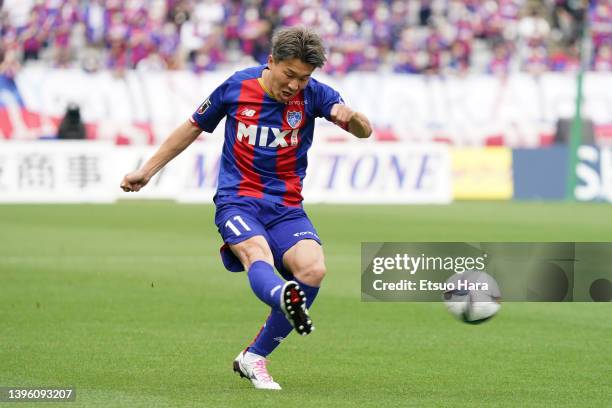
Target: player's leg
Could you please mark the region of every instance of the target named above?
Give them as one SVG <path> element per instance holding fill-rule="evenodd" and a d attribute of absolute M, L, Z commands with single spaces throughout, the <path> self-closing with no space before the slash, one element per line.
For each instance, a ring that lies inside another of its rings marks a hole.
<path fill-rule="evenodd" d="M 283 264 L 286 269 L 290 271 L 297 281 L 303 284 L 304 288 L 314 288 L 317 292 L 326 273 L 326 269 L 323 250 L 320 243 L 312 239 L 305 239 L 299 241 L 283 254 Z"/>
<path fill-rule="evenodd" d="M 237 256 L 248 271 L 248 277 L 254 293 L 263 301 L 272 307 L 270 317 L 278 315 L 282 317 L 283 325 L 290 325 L 284 315 L 297 312 L 291 310 L 294 296 L 300 296 L 300 303 L 306 300 L 299 295 L 299 287 L 297 283 L 291 280 L 286 282 L 274 272 L 272 254 L 269 245 L 263 236 L 258 235 L 239 243 L 230 245 L 232 252 Z M 238 355 L 233 362 L 233 370 L 242 376 L 249 379 L 256 388 L 262 389 L 281 390 L 280 385 L 273 380 L 267 369 L 267 355 L 274 349 L 275 345 L 269 349 L 268 343 L 276 341 L 265 336 L 260 339 L 262 329 L 254 342 L 259 340 L 258 347 L 252 347 L 253 343 Z M 275 331 L 276 319 L 271 322 L 269 317 L 264 327 L 272 333 Z"/>
<path fill-rule="evenodd" d="M 323 279 L 326 273 L 326 269 L 323 250 L 319 242 L 312 239 L 304 239 L 299 241 L 288 250 L 284 254 L 282 259 L 284 268 L 289 271 L 294 276 L 294 280 L 299 284 L 307 299 L 306 304 L 307 309 L 310 309 L 318 294 Z"/>
<path fill-rule="evenodd" d="M 302 239 L 295 244 L 281 256 L 284 266 L 284 276 L 290 271 L 296 271 L 301 280 L 294 274 L 293 279 L 300 285 L 300 289 L 305 293 L 306 319 L 312 323 L 308 310 L 318 294 L 320 285 L 325 273 L 324 257 L 321 245 L 317 241 L 310 239 Z M 273 352 L 278 345 L 290 334 L 294 327 L 285 314 L 273 309 L 266 322 L 253 342 L 247 350 L 256 354 L 266 356 Z M 311 327 L 307 334 L 315 328 Z"/>
<path fill-rule="evenodd" d="M 256 216 L 248 201 L 235 199 L 236 203 L 218 205 L 215 220 L 225 244 L 222 248 L 221 253 L 224 264 L 228 270 L 237 272 L 243 270 L 247 270 L 249 281 L 254 292 L 261 300 L 271 306 L 273 312 L 281 313 L 280 308 L 283 290 L 286 282 L 274 272 L 272 252 L 267 242 L 265 229 Z M 244 350 L 233 360 L 233 370 L 242 377 L 248 378 L 256 388 L 278 390 L 282 388 L 274 381 L 267 370 L 267 361 L 264 354 L 258 354 Z"/>
<path fill-rule="evenodd" d="M 304 310 L 297 317 L 304 317 L 306 327 L 300 331 L 306 335 L 313 330 L 312 321 L 308 314 L 308 310 L 317 296 L 320 284 L 325 272 L 324 256 L 316 230 L 302 209 L 288 209 L 286 218 L 267 230 L 270 245 L 274 256 L 277 269 L 285 279 L 294 280 L 300 285 L 300 291 L 304 292 L 306 298 Z M 294 327 L 299 329 L 300 323 L 290 322 L 284 313 L 273 310 L 258 335 L 248 349 L 256 354 L 267 356 L 290 334 Z M 301 271 L 297 274 L 302 277 L 303 282 L 295 278 L 293 271 Z"/>
<path fill-rule="evenodd" d="M 325 260 L 321 242 L 317 232 L 312 223 L 302 209 L 296 209 L 296 214 L 286 221 L 268 229 L 269 242 L 275 259 L 275 264 L 279 272 L 287 279 L 293 279 L 298 282 L 307 299 L 307 307 L 311 306 L 317 295 L 322 281 L 326 273 Z"/>
<path fill-rule="evenodd" d="M 221 250 L 222 259 L 227 269 L 233 271 L 243 270 L 240 265 L 246 270 L 251 287 L 256 296 L 265 303 L 274 308 L 280 308 L 281 300 L 281 290 L 285 282 L 282 278 L 275 273 L 272 253 L 267 241 L 267 234 L 258 214 L 259 209 L 257 203 L 247 198 L 233 198 L 229 200 L 221 198 L 216 201 L 217 205 L 215 220 L 217 226 L 225 244 Z"/>
<path fill-rule="evenodd" d="M 238 258 L 246 270 L 250 285 L 253 291 L 260 300 L 273 308 L 279 309 L 281 305 L 282 290 L 285 282 L 274 270 L 272 253 L 268 244 L 263 235 L 256 235 L 244 241 L 234 244 L 229 245 L 230 249 Z"/>
<path fill-rule="evenodd" d="M 237 243 L 230 243 L 229 246 L 232 251 L 240 261 L 245 269 L 248 271 L 252 264 L 259 261 L 265 262 L 271 265 L 274 263 L 272 253 L 267 241 L 263 235 L 256 235 Z"/>
<path fill-rule="evenodd" d="M 272 253 L 267 241 L 263 236 L 255 236 L 237 244 L 230 244 L 230 248 L 247 270 L 250 284 L 253 291 L 260 300 L 272 307 L 273 311 L 280 311 L 295 327 L 300 334 L 308 334 L 311 330 L 311 322 L 304 307 L 307 301 L 306 294 L 296 280 L 292 279 L 284 280 L 274 272 Z"/>

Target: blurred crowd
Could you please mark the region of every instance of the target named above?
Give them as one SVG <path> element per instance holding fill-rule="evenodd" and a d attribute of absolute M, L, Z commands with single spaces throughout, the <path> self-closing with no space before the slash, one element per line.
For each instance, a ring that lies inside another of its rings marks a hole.
<path fill-rule="evenodd" d="M 323 71 L 340 75 L 354 70 L 441 74 L 483 72 L 503 75 L 511 72 L 574 71 L 578 69 L 582 32 L 587 27 L 590 47 L 588 69 L 609 72 L 612 68 L 612 0 L 378 0 L 96 0 L 0 0 L 3 5 L 0 17 L 2 40 L 0 45 L 1 71 L 6 74 L 16 71 L 20 65 L 35 62 L 60 67 L 81 67 L 87 71 L 110 69 L 120 73 L 128 69 L 162 70 L 169 69 L 188 69 L 199 72 L 267 60 L 272 31 L 279 26 L 304 25 L 315 28 L 322 36 L 328 48 L 328 61 Z"/>

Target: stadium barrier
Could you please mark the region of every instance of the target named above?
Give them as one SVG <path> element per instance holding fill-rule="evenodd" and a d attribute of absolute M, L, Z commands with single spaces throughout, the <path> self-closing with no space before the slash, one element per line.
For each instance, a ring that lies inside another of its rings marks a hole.
<path fill-rule="evenodd" d="M 578 201 L 595 201 L 612 202 L 612 148 L 608 147 L 602 148 L 598 148 L 594 146 L 581 146 L 578 150 L 578 162 L 576 170 L 577 184 L 575 191 L 575 196 Z"/>
<path fill-rule="evenodd" d="M 108 143 L 81 141 L 47 141 L 23 143 L 0 143 L 0 202 L 111 202 L 121 199 L 171 199 L 179 202 L 210 203 L 216 188 L 221 146 L 218 142 L 196 143 L 167 166 L 138 194 L 122 192 L 118 186 L 124 174 L 140 166 L 153 152 L 154 148 L 139 146 L 118 147 Z M 309 166 L 304 189 L 306 202 L 345 203 L 446 203 L 452 201 L 450 153 L 447 147 L 440 145 L 373 144 L 369 143 L 357 144 L 332 143 L 312 149 L 309 154 Z"/>
<path fill-rule="evenodd" d="M 569 172 L 568 148 L 563 146 L 535 149 L 486 148 L 482 149 L 454 149 L 442 144 L 416 145 L 405 143 L 315 143 L 309 154 L 309 166 L 303 193 L 306 203 L 405 204 L 448 203 L 454 200 L 565 200 Z M 121 199 L 168 199 L 180 202 L 203 203 L 211 202 L 217 183 L 221 143 L 217 140 L 196 143 L 167 166 L 138 194 L 123 193 L 118 186 L 124 174 L 141 166 L 154 151 L 156 147 L 138 146 L 117 146 L 108 142 L 70 141 L 0 142 L 0 202 L 82 202 L 109 203 Z M 612 148 L 583 145 L 578 150 L 578 161 L 575 169 L 577 180 L 574 195 L 577 201 L 612 202 Z"/>
<path fill-rule="evenodd" d="M 309 154 L 309 166 L 303 193 L 306 203 L 407 204 L 448 203 L 454 200 L 565 200 L 569 172 L 568 148 L 563 146 L 535 149 L 486 148 L 482 149 L 454 149 L 442 144 L 416 145 L 405 143 L 315 143 Z M 117 146 L 108 142 L 70 141 L 0 142 L 0 202 L 113 202 L 119 199 L 168 199 L 180 202 L 204 203 L 211 202 L 217 183 L 221 142 L 217 140 L 196 143 L 167 166 L 138 194 L 123 193 L 118 186 L 124 174 L 141 166 L 154 151 L 156 147 L 138 146 Z M 583 145 L 578 150 L 578 161 L 575 169 L 577 180 L 574 195 L 577 201 L 612 202 L 612 148 Z"/>
<path fill-rule="evenodd" d="M 547 73 L 538 76 L 515 74 L 503 79 L 495 76 L 475 75 L 460 78 L 371 73 L 354 73 L 341 77 L 330 77 L 317 73 L 316 77 L 338 89 L 350 105 L 368 114 L 375 126 L 375 136 L 384 139 L 418 142 L 445 141 L 462 146 L 504 145 L 514 147 L 538 147 L 553 141 L 559 119 L 572 118 L 575 108 L 575 78 L 573 74 Z M 89 138 L 123 144 L 158 144 L 179 123 L 185 120 L 211 91 L 231 75 L 230 71 L 207 72 L 201 75 L 182 71 L 147 72 L 130 70 L 121 78 L 107 71 L 88 73 L 78 70 L 59 70 L 27 65 L 14 80 L 0 75 L 0 139 L 30 140 L 55 136 L 58 123 L 70 102 L 80 105 Z M 594 122 L 595 139 L 612 138 L 612 105 L 608 100 L 608 89 L 612 89 L 612 75 L 590 73 L 585 77 L 583 114 Z M 321 121 L 316 135 L 336 139 L 348 138 L 347 134 L 325 121 Z M 212 139 L 221 139 L 223 126 L 219 126 Z"/>
<path fill-rule="evenodd" d="M 461 149 L 455 148 L 451 150 L 453 175 L 452 179 L 453 189 L 453 199 L 458 200 L 512 200 L 513 194 L 512 150 L 504 147 L 489 147 L 487 148 L 479 148 Z"/>
<path fill-rule="evenodd" d="M 514 149 L 512 155 L 512 169 L 514 181 L 514 198 L 520 200 L 561 200 L 565 199 L 566 195 L 568 171 L 568 158 L 569 152 L 567 146 L 555 146 L 550 148 L 538 149 Z"/>
<path fill-rule="evenodd" d="M 569 173 L 568 164 L 569 153 L 567 146 L 555 146 L 550 148 L 540 149 L 517 149 L 513 151 L 513 162 L 512 167 L 514 182 L 514 199 L 521 200 L 562 200 L 566 198 Z M 577 153 L 578 159 L 575 170 L 577 183 L 572 196 L 578 201 L 612 202 L 612 148 L 584 145 L 579 148 Z"/>

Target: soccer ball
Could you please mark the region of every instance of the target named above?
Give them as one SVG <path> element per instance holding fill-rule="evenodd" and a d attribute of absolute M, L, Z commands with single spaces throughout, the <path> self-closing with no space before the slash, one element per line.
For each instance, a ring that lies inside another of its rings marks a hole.
<path fill-rule="evenodd" d="M 474 324 L 479 324 L 487 321 L 497 314 L 501 306 L 501 295 L 498 285 L 492 277 L 484 272 L 478 271 L 469 271 L 461 274 L 456 274 L 447 280 L 446 290 L 444 293 L 444 300 L 447 310 L 454 316 L 465 323 Z"/>

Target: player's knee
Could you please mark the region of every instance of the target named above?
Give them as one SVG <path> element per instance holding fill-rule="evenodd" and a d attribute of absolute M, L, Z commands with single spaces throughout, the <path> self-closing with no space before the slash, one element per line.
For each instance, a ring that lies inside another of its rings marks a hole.
<path fill-rule="evenodd" d="M 247 270 L 251 264 L 257 261 L 265 261 L 273 265 L 273 259 L 272 254 L 269 248 L 258 240 L 249 239 L 249 240 L 243 242 L 232 247 L 233 250 L 243 264 L 243 265 Z"/>
<path fill-rule="evenodd" d="M 326 274 L 326 268 L 324 262 L 315 262 L 303 268 L 300 273 L 298 277 L 299 280 L 310 286 L 320 286 L 322 281 Z"/>
<path fill-rule="evenodd" d="M 325 264 L 321 262 L 321 263 L 317 265 L 313 272 L 313 279 L 314 279 L 318 282 L 318 286 L 322 282 L 327 272 Z"/>
<path fill-rule="evenodd" d="M 253 263 L 257 261 L 265 261 L 271 264 L 273 263 L 272 254 L 264 248 L 260 246 L 253 245 L 246 248 L 243 252 L 242 259 L 244 259 L 243 263 L 247 263 L 246 264 L 247 269 Z"/>

